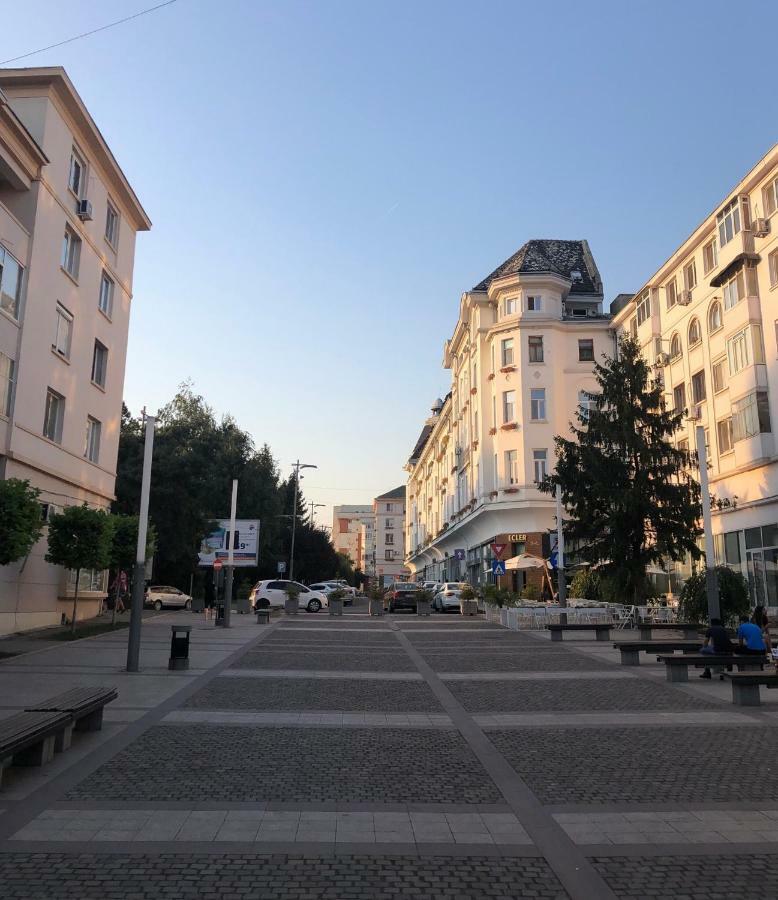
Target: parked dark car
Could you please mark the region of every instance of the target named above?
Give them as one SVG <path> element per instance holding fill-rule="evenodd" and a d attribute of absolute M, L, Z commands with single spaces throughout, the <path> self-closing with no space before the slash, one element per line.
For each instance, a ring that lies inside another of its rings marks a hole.
<path fill-rule="evenodd" d="M 417 584 L 407 583 L 395 583 L 388 595 L 388 610 L 391 614 L 405 608 L 415 613 L 417 610 L 417 601 L 420 588 Z"/>

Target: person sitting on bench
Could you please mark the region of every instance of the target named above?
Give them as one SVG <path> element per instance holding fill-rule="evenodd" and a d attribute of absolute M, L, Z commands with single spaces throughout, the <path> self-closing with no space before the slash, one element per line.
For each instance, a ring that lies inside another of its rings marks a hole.
<path fill-rule="evenodd" d="M 734 649 L 726 629 L 719 618 L 713 617 L 710 621 L 710 626 L 706 632 L 705 638 L 705 642 L 700 652 L 704 654 L 720 654 L 731 653 Z M 699 677 L 711 680 L 712 676 L 710 668 L 706 667 Z M 719 671 L 721 667 L 716 667 Z"/>
<path fill-rule="evenodd" d="M 737 635 L 740 645 L 737 649 L 738 653 L 750 655 L 759 655 L 764 656 L 766 651 L 766 645 L 763 636 L 761 627 L 753 622 L 749 621 L 747 616 L 741 615 Z"/>

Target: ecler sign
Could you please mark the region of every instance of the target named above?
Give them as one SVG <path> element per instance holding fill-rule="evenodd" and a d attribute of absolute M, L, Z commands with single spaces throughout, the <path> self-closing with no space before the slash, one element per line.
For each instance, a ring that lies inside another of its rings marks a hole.
<path fill-rule="evenodd" d="M 232 542 L 233 546 L 233 559 L 235 567 L 257 566 L 258 560 L 258 552 L 260 520 L 244 520 L 236 519 L 235 526 L 235 536 Z M 226 565 L 229 556 L 228 543 L 228 537 L 230 526 L 230 520 L 218 520 L 218 527 L 204 539 L 198 555 L 198 566 L 212 567 L 217 559 Z"/>

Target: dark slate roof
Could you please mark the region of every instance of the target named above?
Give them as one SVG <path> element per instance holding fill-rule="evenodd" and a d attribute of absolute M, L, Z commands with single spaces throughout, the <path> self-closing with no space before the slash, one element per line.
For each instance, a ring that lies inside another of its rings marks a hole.
<path fill-rule="evenodd" d="M 517 274 L 536 274 L 553 273 L 569 279 L 571 271 L 577 270 L 581 272 L 582 280 L 573 284 L 572 293 L 600 293 L 600 284 L 595 284 L 596 272 L 591 272 L 587 263 L 587 253 L 584 248 L 584 241 L 577 240 L 533 239 L 524 244 L 517 252 L 473 288 L 473 291 L 486 291 L 494 279 Z"/>
<path fill-rule="evenodd" d="M 612 316 L 617 315 L 620 311 L 626 307 L 629 302 L 633 299 L 634 294 L 624 293 L 620 293 L 611 301 L 610 308 L 610 313 Z"/>
<path fill-rule="evenodd" d="M 418 439 L 410 456 L 409 459 L 412 460 L 418 459 L 423 451 L 426 444 L 433 429 L 433 425 L 425 424 L 423 427 Z"/>
<path fill-rule="evenodd" d="M 406 495 L 406 486 L 402 485 L 376 498 L 377 500 L 392 499 L 404 499 Z"/>

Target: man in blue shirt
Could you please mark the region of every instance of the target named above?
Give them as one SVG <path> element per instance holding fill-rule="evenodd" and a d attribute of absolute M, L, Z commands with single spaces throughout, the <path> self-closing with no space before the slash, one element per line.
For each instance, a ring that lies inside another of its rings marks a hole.
<path fill-rule="evenodd" d="M 766 646 L 763 637 L 761 628 L 757 624 L 751 623 L 745 615 L 740 615 L 740 624 L 737 631 L 737 636 L 740 642 L 740 646 L 738 652 L 747 654 L 764 655 L 766 651 Z"/>

